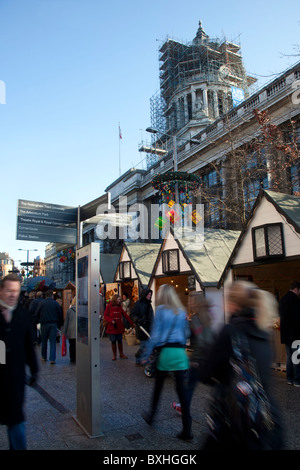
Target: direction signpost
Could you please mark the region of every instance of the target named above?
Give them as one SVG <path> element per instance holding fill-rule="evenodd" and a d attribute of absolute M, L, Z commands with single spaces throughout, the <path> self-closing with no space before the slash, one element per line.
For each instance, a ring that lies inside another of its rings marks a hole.
<path fill-rule="evenodd" d="M 85 208 L 82 215 L 80 207 L 76 208 L 67 206 L 18 199 L 17 224 L 16 239 L 25 241 L 48 242 L 76 245 L 76 295 L 77 299 L 76 306 L 77 339 L 76 344 L 77 390 L 77 414 L 74 418 L 90 437 L 97 437 L 102 435 L 100 428 L 100 408 L 99 404 L 100 388 L 99 298 L 100 266 L 100 257 L 99 244 L 94 242 L 82 248 L 82 232 L 83 222 L 88 213 L 94 215 L 95 202 L 91 207 Z M 28 268 L 31 263 L 21 263 Z"/>
<path fill-rule="evenodd" d="M 77 231 L 76 227 L 77 221 L 77 208 L 68 206 L 24 200 L 18 200 L 17 221 L 17 234 L 16 239 L 26 241 L 49 242 L 76 244 L 77 236 Z"/>

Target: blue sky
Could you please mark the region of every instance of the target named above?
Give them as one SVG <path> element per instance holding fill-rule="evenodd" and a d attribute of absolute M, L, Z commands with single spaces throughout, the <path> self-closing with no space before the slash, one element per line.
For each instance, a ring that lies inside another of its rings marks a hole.
<path fill-rule="evenodd" d="M 261 86 L 296 62 L 300 57 L 289 57 L 299 49 L 300 25 L 299 2 L 295 0 L 264 2 L 254 0 L 245 6 L 239 1 L 153 0 L 149 2 L 135 0 L 106 2 L 99 0 L 0 0 L 0 79 L 6 84 L 6 104 L 0 104 L 0 146 L 1 190 L 0 215 L 1 219 L 0 252 L 6 251 L 13 259 L 25 261 L 26 252 L 18 252 L 18 248 L 39 250 L 38 254 L 44 257 L 44 243 L 16 241 L 16 218 L 17 200 L 22 199 L 74 206 L 83 205 L 103 194 L 107 186 L 119 177 L 119 122 L 122 133 L 120 152 L 122 173 L 133 167 L 142 168 L 143 154 L 138 152 L 138 144 L 147 137 L 143 129 L 150 125 L 150 99 L 159 89 L 158 49 L 167 36 L 187 43 L 194 39 L 200 19 L 207 34 L 212 38 L 225 38 L 241 44 L 244 64 L 248 73 L 256 75 Z"/>

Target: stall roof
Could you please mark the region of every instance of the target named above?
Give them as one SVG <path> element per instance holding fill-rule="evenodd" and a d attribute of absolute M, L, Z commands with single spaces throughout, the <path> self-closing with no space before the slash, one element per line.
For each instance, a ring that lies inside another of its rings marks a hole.
<path fill-rule="evenodd" d="M 195 274 L 202 287 L 213 287 L 219 285 L 220 278 L 224 270 L 230 256 L 240 235 L 240 231 L 236 231 L 205 228 L 203 234 L 192 231 L 188 234 L 185 228 L 186 237 L 178 238 L 174 237 L 173 230 L 169 231 L 177 243 L 191 269 Z M 160 252 L 157 258 L 150 280 L 154 277 L 158 264 L 160 258 L 164 249 L 168 237 L 167 236 L 160 248 Z"/>
<path fill-rule="evenodd" d="M 161 246 L 161 244 L 155 243 L 143 243 L 125 242 L 125 247 L 127 251 L 132 262 L 140 282 L 143 287 L 147 287 Z"/>
<path fill-rule="evenodd" d="M 295 229 L 300 234 L 300 197 L 278 192 L 265 190 L 261 190 L 256 200 L 251 213 L 248 219 L 247 224 L 243 231 L 241 232 L 237 242 L 224 269 L 224 271 L 220 279 L 220 283 L 221 283 L 232 262 L 235 257 L 241 243 L 245 236 L 249 226 L 261 201 L 264 197 L 271 203 L 272 203 L 277 211 L 283 215 L 286 219 Z"/>
<path fill-rule="evenodd" d="M 199 282 L 203 287 L 218 286 L 220 278 L 240 235 L 240 231 L 204 228 L 204 236 L 200 242 L 201 243 L 191 243 L 188 238 L 181 238 L 178 242 L 186 256 L 187 260 L 193 268 L 198 277 Z"/>
<path fill-rule="evenodd" d="M 113 283 L 120 256 L 119 254 L 102 254 L 101 252 L 100 257 L 100 270 L 103 282 L 106 284 L 109 283 Z"/>
<path fill-rule="evenodd" d="M 258 198 L 258 203 L 264 194 L 269 201 L 273 203 L 277 210 L 282 213 L 285 217 L 295 228 L 299 233 L 300 229 L 300 197 L 272 191 L 262 191 Z"/>

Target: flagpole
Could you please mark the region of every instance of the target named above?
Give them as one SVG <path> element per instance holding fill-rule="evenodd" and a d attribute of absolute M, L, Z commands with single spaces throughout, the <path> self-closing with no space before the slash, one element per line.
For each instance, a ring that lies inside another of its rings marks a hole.
<path fill-rule="evenodd" d="M 121 152 L 120 148 L 121 144 L 121 136 L 120 121 L 119 124 L 119 129 L 118 127 L 119 133 L 119 176 L 121 176 Z"/>

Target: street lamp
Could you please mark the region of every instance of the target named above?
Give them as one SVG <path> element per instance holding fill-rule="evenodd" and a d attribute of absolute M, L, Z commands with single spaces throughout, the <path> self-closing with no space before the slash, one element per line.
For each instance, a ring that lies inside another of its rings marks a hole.
<path fill-rule="evenodd" d="M 173 165 L 174 171 L 178 171 L 178 158 L 177 143 L 177 139 L 180 140 L 194 144 L 201 144 L 199 143 L 201 142 L 196 139 L 190 138 L 186 139 L 184 138 L 178 137 L 174 134 L 173 136 L 163 132 L 151 127 L 147 127 L 145 131 L 151 133 L 155 134 L 159 133 L 165 136 L 173 139 Z M 175 202 L 177 203 L 179 202 L 178 191 L 178 182 L 176 182 L 175 185 Z"/>
<path fill-rule="evenodd" d="M 30 266 L 35 263 L 29 263 L 29 252 L 32 251 L 38 251 L 38 249 L 31 249 L 33 250 L 27 249 L 17 249 L 20 251 L 26 251 L 27 253 L 27 261 L 26 263 L 22 263 L 21 265 L 25 265 L 27 268 L 27 274 L 26 279 L 27 277 L 27 283 L 25 284 L 28 284 L 29 270 L 29 266 Z"/>

